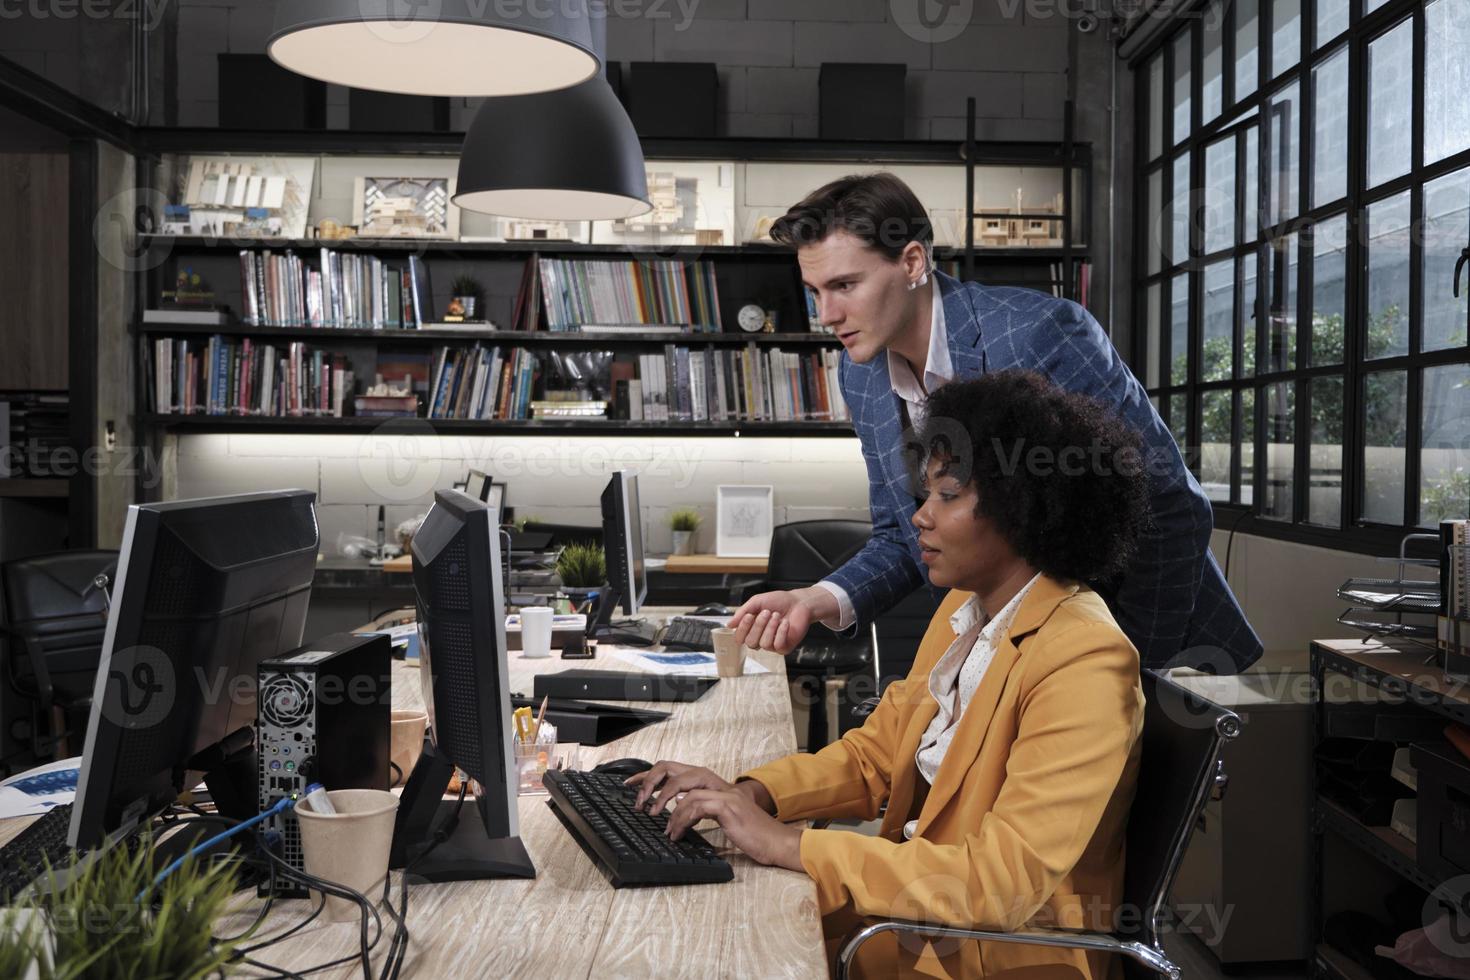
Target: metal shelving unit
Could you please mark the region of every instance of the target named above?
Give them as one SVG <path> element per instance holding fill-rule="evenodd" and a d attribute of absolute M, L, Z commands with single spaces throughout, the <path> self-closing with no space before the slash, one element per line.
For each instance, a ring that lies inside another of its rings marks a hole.
<path fill-rule="evenodd" d="M 1428 738 L 1448 720 L 1470 723 L 1470 692 L 1464 684 L 1448 681 L 1422 646 L 1408 641 L 1344 640 L 1313 642 L 1309 655 L 1315 700 L 1315 743 L 1338 732 L 1328 713 L 1352 710 L 1365 716 L 1352 724 L 1364 737 L 1376 741 L 1400 742 Z M 1314 897 L 1318 944 L 1313 962 L 1314 975 L 1339 980 L 1365 980 L 1370 974 L 1324 940 L 1324 836 L 1330 834 L 1351 846 L 1404 881 L 1427 893 L 1443 893 L 1446 882 L 1424 871 L 1418 864 L 1416 844 L 1387 827 L 1367 826 L 1339 804 L 1316 791 L 1314 807 Z M 1375 704 L 1333 704 L 1328 695 L 1331 679 L 1344 678 L 1366 686 L 1380 698 Z M 1465 896 L 1449 896 L 1454 902 Z"/>

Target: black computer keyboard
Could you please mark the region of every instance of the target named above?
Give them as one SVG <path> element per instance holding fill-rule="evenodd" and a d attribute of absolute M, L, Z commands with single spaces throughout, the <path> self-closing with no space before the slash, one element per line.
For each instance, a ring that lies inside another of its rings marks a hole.
<path fill-rule="evenodd" d="M 617 645 L 634 646 L 651 646 L 656 643 L 660 630 L 656 625 L 640 620 L 625 620 L 611 625 L 605 634 L 599 635 L 598 639 Z"/>
<path fill-rule="evenodd" d="M 632 809 L 636 791 L 623 785 L 623 777 L 604 773 L 553 770 L 546 773 L 543 782 L 549 793 L 551 809 L 615 886 L 727 882 L 733 879 L 733 870 L 698 833 L 690 830 L 677 842 L 666 837 L 667 813 L 652 815 Z"/>
<path fill-rule="evenodd" d="M 669 620 L 660 637 L 659 641 L 663 647 L 670 649 L 709 652 L 713 652 L 714 648 L 711 631 L 718 627 L 711 623 L 694 619 L 676 618 Z"/>
<path fill-rule="evenodd" d="M 9 904 L 35 880 L 45 874 L 47 867 L 60 870 L 71 864 L 71 850 L 67 843 L 72 807 L 71 803 L 53 807 L 0 849 L 0 904 Z"/>

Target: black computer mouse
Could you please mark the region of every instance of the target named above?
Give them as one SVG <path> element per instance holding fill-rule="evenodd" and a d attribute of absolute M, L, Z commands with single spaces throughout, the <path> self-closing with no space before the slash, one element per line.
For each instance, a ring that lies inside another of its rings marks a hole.
<path fill-rule="evenodd" d="M 652 768 L 652 764 L 641 759 L 633 758 L 624 758 L 603 763 L 594 767 L 592 771 L 596 773 L 605 773 L 625 777 L 629 777 L 646 771 Z"/>
<path fill-rule="evenodd" d="M 728 616 L 734 613 L 732 609 L 724 605 L 717 603 L 710 603 L 701 606 L 694 611 L 693 615 L 704 616 Z"/>

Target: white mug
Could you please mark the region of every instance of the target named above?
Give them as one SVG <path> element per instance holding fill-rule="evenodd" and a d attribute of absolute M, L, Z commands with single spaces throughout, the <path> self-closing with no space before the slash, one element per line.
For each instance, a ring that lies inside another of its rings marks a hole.
<path fill-rule="evenodd" d="M 553 620 L 553 610 L 546 606 L 531 606 L 520 609 L 522 653 L 525 658 L 550 658 Z"/>

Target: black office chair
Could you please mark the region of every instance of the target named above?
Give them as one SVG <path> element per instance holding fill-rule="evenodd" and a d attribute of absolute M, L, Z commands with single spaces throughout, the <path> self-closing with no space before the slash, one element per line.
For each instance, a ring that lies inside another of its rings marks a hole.
<path fill-rule="evenodd" d="M 762 592 L 806 588 L 838 568 L 865 546 L 872 534 L 869 522 L 836 519 L 795 522 L 778 526 L 773 531 L 765 580 L 743 583 L 740 602 Z M 842 637 L 820 624 L 813 624 L 801 645 L 787 659 L 787 677 L 800 683 L 813 696 L 808 721 L 807 751 L 816 752 L 827 744 L 828 719 L 825 693 L 827 679 L 875 670 L 876 654 L 871 628 L 854 637 Z"/>
<path fill-rule="evenodd" d="M 1165 905 L 1192 832 L 1212 794 L 1223 794 L 1226 782 L 1220 755 L 1225 742 L 1239 735 L 1239 716 L 1146 669 L 1141 676 L 1146 703 L 1138 784 L 1127 828 L 1125 882 L 1120 909 L 1142 910 L 1142 920 L 1135 931 L 1106 933 L 1035 929 L 1006 933 L 896 920 L 875 921 L 854 931 L 839 952 L 836 977 L 845 980 L 861 945 L 879 933 L 893 931 L 930 939 L 953 938 L 1079 949 L 1122 954 L 1126 977 L 1161 975 L 1180 980 L 1182 970 L 1165 955 L 1158 933 L 1169 914 Z"/>
<path fill-rule="evenodd" d="M 0 632 L 6 641 L 6 673 L 13 691 L 33 703 L 30 746 L 37 759 L 70 756 L 71 717 L 89 709 L 105 634 L 109 590 L 116 573 L 117 551 L 79 550 L 37 556 L 8 563 L 0 569 L 6 618 Z M 50 726 L 51 735 L 42 735 L 43 723 Z"/>
<path fill-rule="evenodd" d="M 604 541 L 602 526 L 585 526 L 569 525 L 532 521 L 527 521 L 523 526 L 522 530 L 527 533 L 545 533 L 551 535 L 550 548 L 561 548 L 573 543 L 589 544 L 601 547 Z"/>

